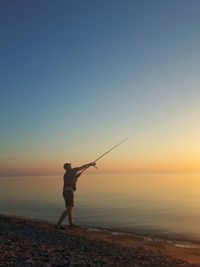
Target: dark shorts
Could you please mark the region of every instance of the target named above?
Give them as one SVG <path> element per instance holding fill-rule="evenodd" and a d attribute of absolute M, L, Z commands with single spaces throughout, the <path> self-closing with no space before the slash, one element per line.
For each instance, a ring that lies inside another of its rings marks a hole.
<path fill-rule="evenodd" d="M 70 207 L 74 207 L 74 192 L 71 190 L 65 190 L 63 191 L 63 195 L 65 202 L 65 204 L 66 208 Z"/>

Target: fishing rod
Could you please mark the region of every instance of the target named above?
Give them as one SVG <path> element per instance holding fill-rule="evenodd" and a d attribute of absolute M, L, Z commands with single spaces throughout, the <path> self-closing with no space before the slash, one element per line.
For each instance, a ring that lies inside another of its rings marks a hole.
<path fill-rule="evenodd" d="M 126 138 L 121 141 L 107 151 L 96 159 L 97 160 L 93 161 L 93 163 L 97 163 L 96 162 L 107 154 L 115 148 L 119 146 L 121 144 L 129 139 L 129 138 L 130 137 Z M 82 174 L 85 170 L 89 168 L 91 166 L 89 166 L 87 167 L 80 172 L 79 174 Z"/>

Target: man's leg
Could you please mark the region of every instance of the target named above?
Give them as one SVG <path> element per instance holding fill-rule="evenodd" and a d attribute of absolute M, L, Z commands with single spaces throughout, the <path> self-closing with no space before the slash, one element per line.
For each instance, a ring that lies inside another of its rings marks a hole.
<path fill-rule="evenodd" d="M 69 208 L 68 206 L 67 216 L 68 214 L 69 226 L 71 227 L 75 226 L 73 222 L 72 216 L 73 212 L 73 208 L 71 205 Z"/>
<path fill-rule="evenodd" d="M 56 225 L 58 227 L 60 227 L 63 221 L 67 216 L 68 218 L 70 228 L 71 227 L 75 226 L 73 222 L 72 215 L 73 208 L 74 204 L 74 192 L 71 190 L 67 190 L 63 192 L 63 196 L 65 201 L 66 208 L 67 207 L 60 216 L 60 217 Z"/>
<path fill-rule="evenodd" d="M 57 226 L 61 226 L 62 223 L 65 218 L 68 217 L 69 222 L 69 226 L 71 227 L 75 226 L 73 222 L 72 216 L 73 208 L 71 205 L 70 207 L 66 208 L 62 213 L 60 216 L 60 217 L 56 225 Z"/>
<path fill-rule="evenodd" d="M 61 225 L 63 221 L 66 217 L 68 212 L 68 208 L 66 209 L 62 212 L 58 221 L 56 225 L 57 226 L 61 226 Z"/>

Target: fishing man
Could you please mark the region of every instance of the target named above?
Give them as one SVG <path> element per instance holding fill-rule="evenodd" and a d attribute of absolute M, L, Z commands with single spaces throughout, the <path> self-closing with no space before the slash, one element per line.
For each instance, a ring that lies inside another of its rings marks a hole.
<path fill-rule="evenodd" d="M 76 184 L 78 179 L 83 171 L 92 166 L 94 167 L 96 164 L 95 162 L 91 162 L 93 163 L 86 164 L 80 167 L 78 167 L 72 168 L 71 164 L 69 163 L 65 163 L 63 167 L 66 171 L 63 177 L 64 182 L 63 191 L 63 195 L 65 202 L 66 209 L 62 212 L 58 221 L 55 227 L 55 228 L 59 229 L 63 229 L 65 228 L 61 225 L 63 221 L 66 217 L 68 217 L 69 225 L 69 227 L 73 227 L 77 226 L 73 223 L 72 213 L 74 205 L 74 192 L 76 189 Z"/>

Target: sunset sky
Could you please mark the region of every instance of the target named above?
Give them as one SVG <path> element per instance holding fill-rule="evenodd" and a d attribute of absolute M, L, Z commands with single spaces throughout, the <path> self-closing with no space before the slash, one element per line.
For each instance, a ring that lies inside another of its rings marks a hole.
<path fill-rule="evenodd" d="M 63 172 L 62 166 L 64 162 L 70 162 L 74 165 L 80 165 L 92 161 L 126 137 L 131 137 L 99 162 L 97 170 L 90 170 L 97 173 L 111 172 L 200 172 L 200 5 L 200 1 L 196 0 L 171 1 L 95 0 L 64 1 L 38 0 L 8 0 L 0 3 L 0 162 L 0 175 L 29 175 L 58 174 Z"/>

